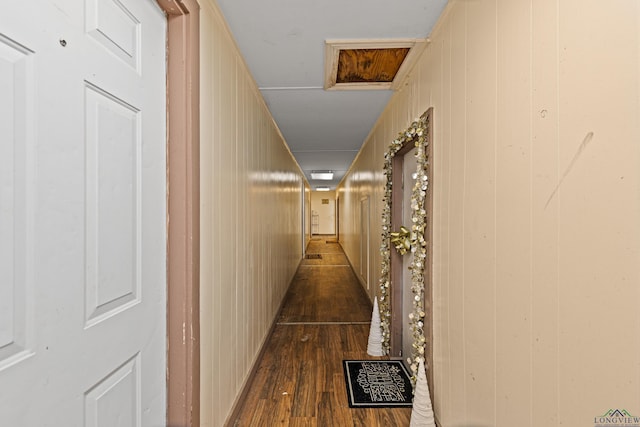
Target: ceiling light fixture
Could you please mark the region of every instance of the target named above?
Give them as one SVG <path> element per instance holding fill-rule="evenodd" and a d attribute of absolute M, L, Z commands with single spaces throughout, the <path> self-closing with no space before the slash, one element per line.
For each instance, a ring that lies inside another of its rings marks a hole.
<path fill-rule="evenodd" d="M 333 178 L 333 171 L 329 170 L 313 170 L 315 171 L 311 171 L 311 178 L 314 180 L 332 180 Z"/>
<path fill-rule="evenodd" d="M 318 186 L 320 187 L 316 187 L 316 191 L 330 191 L 330 188 L 326 186 Z"/>

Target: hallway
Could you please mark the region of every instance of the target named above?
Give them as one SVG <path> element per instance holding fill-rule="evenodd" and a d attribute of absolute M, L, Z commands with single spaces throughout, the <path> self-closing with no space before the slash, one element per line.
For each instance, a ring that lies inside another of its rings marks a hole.
<path fill-rule="evenodd" d="M 269 426 L 273 425 L 294 426 L 408 426 L 411 413 L 411 408 L 389 408 L 379 409 L 363 408 L 353 409 L 348 406 L 342 363 L 342 359 L 382 359 L 366 355 L 366 350 L 372 306 L 335 238 L 320 237 L 313 238 L 307 247 L 307 255 L 320 255 L 322 259 L 303 259 L 284 300 L 274 329 L 265 346 L 262 360 L 257 363 L 257 369 L 252 380 L 246 387 L 248 393 L 236 413 L 234 426 Z"/>

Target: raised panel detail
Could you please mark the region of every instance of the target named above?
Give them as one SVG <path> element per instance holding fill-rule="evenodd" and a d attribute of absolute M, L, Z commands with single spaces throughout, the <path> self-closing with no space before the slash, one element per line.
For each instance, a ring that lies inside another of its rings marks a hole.
<path fill-rule="evenodd" d="M 141 156 L 140 115 L 138 109 L 87 82 L 86 89 L 86 262 L 86 300 L 87 326 L 94 324 L 139 302 L 141 281 L 140 274 L 140 186 Z"/>
<path fill-rule="evenodd" d="M 103 379 L 85 393 L 85 427 L 139 427 L 141 423 L 141 415 L 140 406 L 141 398 L 140 375 L 140 355 L 137 354 Z"/>
<path fill-rule="evenodd" d="M 86 0 L 86 30 L 96 41 L 133 68 L 140 72 L 140 51 L 141 41 L 140 22 L 119 0 Z"/>
<path fill-rule="evenodd" d="M 29 302 L 30 272 L 27 267 L 31 262 L 31 235 L 32 201 L 33 192 L 29 178 L 32 161 L 33 133 L 33 75 L 32 52 L 28 49 L 0 34 L 0 98 L 0 311 L 0 370 L 31 354 L 27 347 L 30 317 Z"/>

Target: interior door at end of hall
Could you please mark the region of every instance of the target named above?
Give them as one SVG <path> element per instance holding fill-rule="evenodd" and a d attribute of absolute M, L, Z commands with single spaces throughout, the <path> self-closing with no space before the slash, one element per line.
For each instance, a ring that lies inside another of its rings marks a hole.
<path fill-rule="evenodd" d="M 166 52 L 166 18 L 153 0 L 33 0 L 4 2 L 0 16 L 0 425 L 16 427 L 50 426 L 131 427 L 165 425 L 166 414 L 166 183 Z"/>
<path fill-rule="evenodd" d="M 411 276 L 409 268 L 413 259 L 413 252 L 407 252 L 402 258 L 403 263 L 402 266 L 402 297 L 402 355 L 405 362 L 411 355 L 411 351 L 413 340 L 408 315 L 413 311 L 414 295 L 413 297 Z M 411 201 L 414 180 L 413 175 L 417 169 L 417 160 L 415 156 L 416 149 L 414 148 L 404 155 L 403 162 L 403 210 L 403 225 L 410 230 L 412 222 Z"/>

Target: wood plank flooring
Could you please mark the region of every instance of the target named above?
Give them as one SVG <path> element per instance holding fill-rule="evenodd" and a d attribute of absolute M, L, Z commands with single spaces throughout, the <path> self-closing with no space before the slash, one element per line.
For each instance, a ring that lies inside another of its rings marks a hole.
<path fill-rule="evenodd" d="M 411 408 L 349 408 L 342 365 L 342 359 L 385 359 L 366 355 L 372 305 L 350 267 L 341 247 L 329 238 L 315 239 L 309 244 L 308 253 L 322 254 L 322 259 L 304 259 L 287 294 L 272 335 L 266 345 L 262 360 L 258 361 L 257 371 L 248 386 L 248 395 L 237 411 L 239 415 L 228 423 L 232 426 L 280 426 L 303 427 L 348 426 L 409 426 Z"/>

